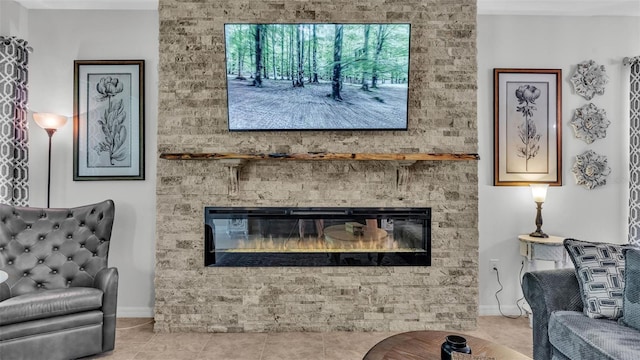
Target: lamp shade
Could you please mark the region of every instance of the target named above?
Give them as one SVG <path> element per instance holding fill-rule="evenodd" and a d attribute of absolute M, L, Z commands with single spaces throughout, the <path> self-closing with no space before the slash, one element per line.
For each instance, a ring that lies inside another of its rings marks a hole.
<path fill-rule="evenodd" d="M 532 195 L 534 202 L 544 202 L 546 198 L 547 190 L 549 185 L 547 184 L 530 184 Z"/>
<path fill-rule="evenodd" d="M 49 113 L 33 113 L 33 117 L 38 126 L 44 129 L 52 129 L 56 130 L 64 126 L 67 121 L 67 117 L 60 115 Z"/>

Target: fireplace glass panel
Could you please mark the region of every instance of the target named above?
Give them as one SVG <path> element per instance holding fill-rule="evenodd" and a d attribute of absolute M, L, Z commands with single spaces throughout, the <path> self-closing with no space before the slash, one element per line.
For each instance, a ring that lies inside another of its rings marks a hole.
<path fill-rule="evenodd" d="M 205 266 L 377 266 L 430 265 L 430 208 L 230 208 L 206 207 L 205 212 Z"/>

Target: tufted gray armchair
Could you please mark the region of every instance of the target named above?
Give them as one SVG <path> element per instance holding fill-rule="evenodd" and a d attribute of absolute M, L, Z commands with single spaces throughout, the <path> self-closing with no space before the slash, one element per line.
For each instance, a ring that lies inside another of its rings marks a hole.
<path fill-rule="evenodd" d="M 117 268 L 107 268 L 107 260 L 114 215 L 114 203 L 110 199 L 101 203 L 68 209 L 21 208 L 0 204 L 0 269 L 8 273 L 8 280 L 0 284 L 0 360 L 22 359 L 37 360 L 72 359 L 108 351 L 114 349 L 118 275 Z"/>

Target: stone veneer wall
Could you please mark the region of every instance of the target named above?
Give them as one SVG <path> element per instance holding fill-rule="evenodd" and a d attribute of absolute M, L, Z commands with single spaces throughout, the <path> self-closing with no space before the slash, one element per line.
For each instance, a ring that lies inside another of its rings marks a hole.
<path fill-rule="evenodd" d="M 409 190 L 403 194 L 396 190 L 396 167 L 388 162 L 322 161 L 250 162 L 241 169 L 239 196 L 228 197 L 226 169 L 217 161 L 158 161 L 155 331 L 326 331 L 333 330 L 388 331 L 424 329 L 473 329 L 476 325 L 478 298 L 477 162 L 420 162 L 411 168 Z M 476 0 L 265 0 L 160 0 L 160 48 L 158 152 L 307 152 L 311 151 L 388 153 L 395 152 L 477 152 L 476 106 Z M 392 132 L 272 132 L 228 133 L 227 128 L 223 24 L 229 22 L 411 22 L 411 44 L 409 130 Z M 432 267 L 204 268 L 203 263 L 203 206 L 222 206 L 426 206 L 433 208 Z"/>

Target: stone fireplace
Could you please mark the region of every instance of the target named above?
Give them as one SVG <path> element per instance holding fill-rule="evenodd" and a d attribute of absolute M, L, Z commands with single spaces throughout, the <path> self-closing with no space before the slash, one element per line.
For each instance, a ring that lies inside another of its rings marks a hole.
<path fill-rule="evenodd" d="M 162 332 L 190 331 L 213 332 L 273 331 L 391 331 L 429 329 L 471 330 L 476 324 L 478 301 L 478 202 L 477 161 L 418 161 L 408 167 L 406 186 L 398 187 L 399 165 L 391 161 L 249 161 L 237 170 L 237 190 L 229 190 L 229 166 L 218 160 L 164 160 L 158 161 L 156 266 L 155 273 L 155 330 Z M 317 1 L 278 0 L 259 2 L 248 0 L 159 0 L 160 30 L 158 154 L 169 152 L 303 153 L 314 152 L 369 153 L 477 153 L 476 104 L 476 0 L 415 0 Z M 286 23 L 301 22 L 411 22 L 411 39 L 408 131 L 338 132 L 269 132 L 229 133 L 227 123 L 223 24 L 230 22 Z M 431 208 L 431 266 L 241 267 L 207 267 L 203 266 L 204 241 L 202 215 L 205 207 L 342 207 Z"/>

